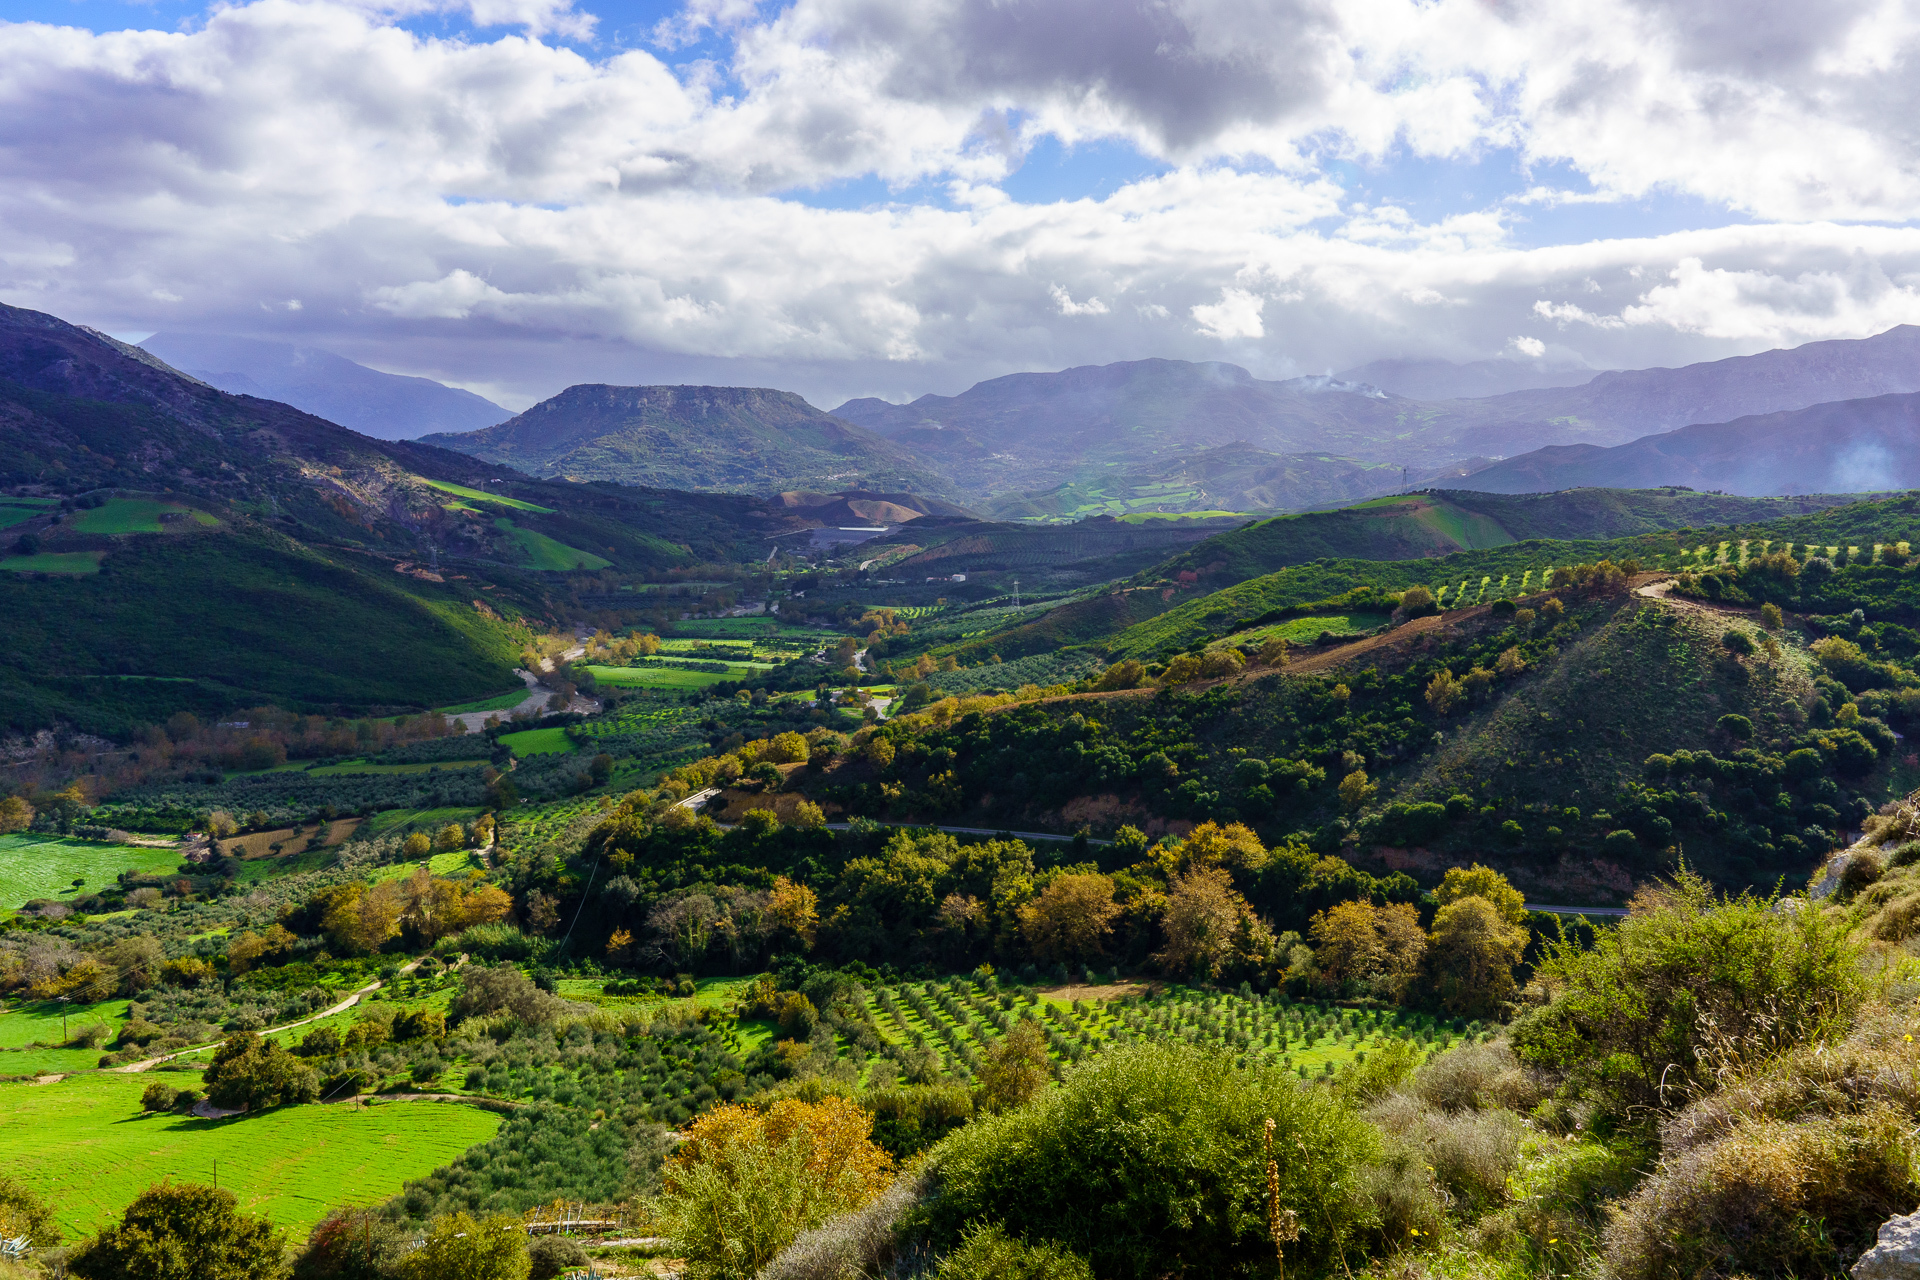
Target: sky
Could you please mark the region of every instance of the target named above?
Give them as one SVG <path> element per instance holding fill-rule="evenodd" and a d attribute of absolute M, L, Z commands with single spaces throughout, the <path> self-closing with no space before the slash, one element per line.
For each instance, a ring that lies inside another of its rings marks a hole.
<path fill-rule="evenodd" d="M 1418 358 L 1612 368 L 1674 365 L 1920 323 L 1919 0 L 684 0 L 0 0 L 0 299 L 134 339 L 156 331 L 224 333 L 317 345 L 382 369 L 434 377 L 520 409 L 579 381 L 780 386 L 827 408 L 861 394 L 901 401 L 1007 373 L 1152 357 L 1232 361 L 1266 378 L 1337 372 L 1375 359 Z"/>

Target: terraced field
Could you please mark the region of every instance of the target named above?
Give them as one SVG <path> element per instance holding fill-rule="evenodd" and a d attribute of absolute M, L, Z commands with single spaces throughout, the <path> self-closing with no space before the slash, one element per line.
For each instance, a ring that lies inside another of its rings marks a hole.
<path fill-rule="evenodd" d="M 1050 1056 L 1058 1063 L 1076 1062 L 1115 1044 L 1176 1037 L 1286 1067 L 1305 1077 L 1331 1074 L 1392 1040 L 1412 1040 L 1427 1055 L 1491 1032 L 1487 1027 L 1396 1011 L 1341 1009 L 1326 1003 L 1292 1000 L 1278 994 L 1210 993 L 1177 986 L 1156 992 L 1141 988 L 1082 988 L 1086 995 L 1074 999 L 1071 988 L 1047 994 L 990 989 L 966 977 L 943 981 L 875 987 L 869 995 L 864 1019 L 886 1043 L 932 1050 L 943 1070 L 965 1079 L 977 1070 L 983 1053 L 1006 1034 L 1018 1019 L 1034 1020 L 1046 1038 Z"/>

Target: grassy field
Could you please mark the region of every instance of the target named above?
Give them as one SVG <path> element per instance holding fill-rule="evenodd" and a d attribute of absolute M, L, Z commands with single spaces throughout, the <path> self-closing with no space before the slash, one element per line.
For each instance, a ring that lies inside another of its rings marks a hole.
<path fill-rule="evenodd" d="M 1341 635 L 1370 631 L 1385 625 L 1389 620 L 1386 614 L 1356 612 L 1336 615 L 1318 615 L 1292 619 L 1281 623 L 1240 632 L 1226 638 L 1222 643 L 1241 645 L 1260 642 L 1276 635 L 1290 643 L 1311 642 L 1325 630 Z"/>
<path fill-rule="evenodd" d="M 840 634 L 782 624 L 777 617 L 762 616 L 689 620 L 674 624 L 672 631 L 674 636 L 715 639 L 767 639 L 776 638 L 818 641 L 824 636 Z"/>
<path fill-rule="evenodd" d="M 425 1103 L 307 1105 L 220 1121 L 140 1114 L 138 1100 L 143 1089 L 156 1077 L 178 1085 L 194 1083 L 192 1076 L 101 1074 L 76 1076 L 51 1085 L 0 1084 L 0 1149 L 10 1151 L 9 1172 L 50 1200 L 69 1239 L 97 1230 L 146 1187 L 169 1176 L 182 1181 L 212 1182 L 217 1161 L 219 1186 L 236 1193 L 242 1209 L 264 1214 L 299 1236 L 336 1205 L 376 1203 L 397 1192 L 405 1180 L 423 1175 L 496 1133 L 501 1117 L 469 1106 Z"/>
<path fill-rule="evenodd" d="M 189 515 L 195 523 L 205 526 L 217 525 L 218 521 L 207 513 L 192 511 L 177 503 L 145 498 L 112 498 L 101 507 L 76 511 L 68 525 L 77 532 L 95 534 L 160 533 L 166 528 L 161 518 L 170 515 Z"/>
<path fill-rule="evenodd" d="M 32 834 L 0 836 L 0 911 L 16 908 L 32 898 L 55 898 L 74 892 L 73 879 L 84 879 L 87 888 L 97 889 L 112 882 L 121 871 L 170 872 L 180 863 L 178 850 L 109 844 Z"/>
<path fill-rule="evenodd" d="M 0 502 L 0 529 L 8 528 L 26 521 L 42 513 L 39 508 L 12 505 L 8 503 Z"/>
<path fill-rule="evenodd" d="M 507 535 L 518 547 L 525 558 L 526 567 L 542 571 L 595 570 L 609 566 L 611 562 L 603 557 L 571 547 L 537 531 L 521 528 L 505 517 L 498 517 L 494 522 L 496 528 Z"/>
<path fill-rule="evenodd" d="M 98 1023 L 117 1031 L 127 1018 L 129 1001 L 123 998 L 88 1004 L 64 1004 L 58 1001 L 12 1003 L 0 1008 L 0 1049 L 14 1049 L 36 1044 L 56 1045 L 85 1027 Z M 6 1060 L 0 1057 L 0 1072 L 5 1069 Z M 99 1056 L 98 1050 L 90 1052 L 93 1060 Z"/>
<path fill-rule="evenodd" d="M 435 489 L 469 499 L 487 502 L 515 509 L 545 514 L 553 514 L 553 509 L 512 498 L 443 481 L 423 480 L 425 484 Z"/>
<path fill-rule="evenodd" d="M 512 710 L 528 699 L 529 693 L 525 686 L 521 686 L 509 692 L 502 693 L 488 698 L 438 709 L 443 714 L 451 715 Z"/>
<path fill-rule="evenodd" d="M 727 674 L 689 670 L 671 667 L 618 667 L 588 666 L 597 681 L 622 688 L 650 688 L 676 690 L 700 689 L 730 679 L 742 679 L 752 668 L 733 666 Z"/>
<path fill-rule="evenodd" d="M 452 823 L 468 823 L 483 811 L 472 807 L 442 807 L 438 808 L 405 810 L 388 810 L 376 814 L 367 822 L 366 833 L 369 837 L 407 828 L 434 829 Z"/>
<path fill-rule="evenodd" d="M 421 762 L 401 764 L 370 764 L 363 761 L 350 761 L 305 770 L 312 776 L 334 776 L 350 774 L 407 774 L 424 773 L 436 770 L 449 771 L 475 768 L 485 763 L 484 759 L 468 761 L 453 761 Z"/>
<path fill-rule="evenodd" d="M 575 744 L 567 737 L 564 729 L 559 727 L 525 730 L 500 736 L 498 741 L 508 746 L 516 756 L 522 756 L 571 753 L 576 749 Z"/>
<path fill-rule="evenodd" d="M 101 551 L 73 551 L 69 552 L 41 552 L 31 555 L 15 555 L 0 560 L 0 569 L 22 573 L 42 573 L 64 576 L 84 576 L 98 573 L 105 553 Z"/>
<path fill-rule="evenodd" d="M 447 876 L 461 874 L 471 870 L 487 870 L 485 860 L 477 850 L 454 850 L 432 855 L 426 864 L 434 876 Z M 375 868 L 366 878 L 372 882 L 404 877 L 413 874 L 420 864 L 416 862 L 404 862 Z"/>

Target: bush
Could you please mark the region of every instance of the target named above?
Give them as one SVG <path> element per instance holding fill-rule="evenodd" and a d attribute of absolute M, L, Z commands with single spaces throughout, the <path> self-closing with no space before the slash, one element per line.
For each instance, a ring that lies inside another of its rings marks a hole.
<path fill-rule="evenodd" d="M 399 1224 L 372 1209 L 339 1209 L 330 1214 L 312 1229 L 305 1249 L 294 1263 L 293 1280 L 392 1280 L 403 1241 Z"/>
<path fill-rule="evenodd" d="M 1720 1069 L 1765 1057 L 1849 1021 L 1865 993 L 1855 947 L 1841 926 L 1810 907 L 1784 914 L 1752 895 L 1717 900 L 1704 880 L 1685 872 L 1672 883 L 1640 894 L 1634 912 L 1585 951 L 1570 939 L 1552 946 L 1536 968 L 1536 979 L 1557 994 L 1551 1003 L 1522 1017 L 1512 1032 L 1515 1054 L 1523 1062 L 1561 1075 L 1570 1094 L 1591 1098 L 1621 1118 L 1638 1109 L 1677 1110 Z"/>
<path fill-rule="evenodd" d="M 1680 1275 L 1740 1275 L 1784 1278 L 1838 1274 L 1871 1243 L 1885 1219 L 1910 1211 L 1920 1193 L 1913 1165 L 1920 1152 L 1905 1116 L 1884 1105 L 1860 1114 L 1795 1122 L 1743 1119 L 1728 1136 L 1665 1161 L 1618 1210 L 1603 1238 L 1607 1273 L 1619 1280 L 1649 1280 Z"/>
<path fill-rule="evenodd" d="M 182 1183 L 151 1186 L 128 1206 L 122 1218 L 82 1245 L 67 1262 L 69 1271 L 84 1280 L 169 1280 L 186 1275 L 198 1280 L 248 1280 L 277 1271 L 283 1249 L 283 1237 L 267 1218 L 239 1214 L 232 1193 L 203 1185 Z"/>
<path fill-rule="evenodd" d="M 60 1230 L 52 1209 L 38 1194 L 8 1175 L 0 1173 L 0 1237 L 12 1239 L 24 1237 L 37 1247 L 52 1247 L 60 1242 Z"/>
<path fill-rule="evenodd" d="M 1267 1230 L 1262 1126 L 1275 1121 L 1281 1204 L 1313 1227 L 1296 1246 L 1299 1268 L 1323 1267 L 1374 1218 L 1360 1172 L 1378 1150 L 1378 1135 L 1329 1092 L 1305 1089 L 1280 1070 L 1259 1066 L 1239 1071 L 1226 1056 L 1171 1042 L 1114 1049 L 1068 1074 L 1064 1085 L 1022 1109 L 975 1122 L 949 1138 L 934 1153 L 943 1192 L 929 1207 L 929 1226 L 936 1245 L 956 1246 L 971 1226 L 992 1223 L 1029 1241 L 1055 1240 L 1088 1259 L 1102 1277 L 1156 1277 L 1171 1272 L 1225 1274 L 1272 1260 L 1274 1247 Z"/>
<path fill-rule="evenodd" d="M 174 1087 L 162 1081 L 153 1081 L 144 1090 L 141 1097 L 142 1110 L 146 1112 L 164 1112 L 172 1110 L 180 1091 Z"/>
<path fill-rule="evenodd" d="M 1367 1118 L 1389 1135 L 1392 1144 L 1407 1144 L 1424 1156 L 1426 1166 L 1454 1200 L 1483 1210 L 1503 1202 L 1507 1178 L 1517 1164 L 1524 1126 L 1518 1115 L 1506 1110 L 1445 1112 L 1425 1105 L 1417 1098 L 1406 1094 L 1392 1094 L 1368 1109 Z"/>
<path fill-rule="evenodd" d="M 942 1259 L 935 1273 L 936 1280 L 1093 1280 L 1093 1272 L 1083 1259 L 1053 1242 L 1030 1244 L 1008 1236 L 998 1227 L 988 1224 L 969 1229 L 955 1250 Z"/>
<path fill-rule="evenodd" d="M 908 1174 L 896 1180 L 892 1187 L 866 1207 L 838 1217 L 800 1236 L 762 1271 L 756 1280 L 844 1280 L 848 1277 L 890 1275 L 906 1243 L 905 1225 L 910 1213 L 927 1188 L 925 1174 Z"/>
<path fill-rule="evenodd" d="M 503 1214 L 478 1221 L 466 1213 L 456 1213 L 433 1219 L 419 1248 L 404 1256 L 396 1269 L 402 1280 L 526 1280 L 530 1266 L 527 1238 L 520 1219 Z"/>
<path fill-rule="evenodd" d="M 555 1280 L 569 1269 L 587 1266 L 588 1256 L 583 1246 L 576 1240 L 564 1236 L 550 1235 L 535 1239 L 529 1247 L 530 1270 L 528 1274 L 529 1280 Z"/>
<path fill-rule="evenodd" d="M 799 1237 L 837 1215 L 864 1208 L 886 1188 L 892 1161 L 870 1141 L 871 1116 L 846 1099 L 828 1096 L 813 1104 L 795 1099 L 778 1102 L 765 1113 L 737 1105 L 721 1106 L 694 1123 L 665 1170 L 661 1207 L 669 1232 L 693 1275 L 728 1280 L 752 1278 Z"/>

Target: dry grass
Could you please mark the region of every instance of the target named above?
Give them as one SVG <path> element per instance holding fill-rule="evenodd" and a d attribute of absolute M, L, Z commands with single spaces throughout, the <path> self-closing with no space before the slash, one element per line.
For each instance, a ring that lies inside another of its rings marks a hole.
<path fill-rule="evenodd" d="M 1540 1079 L 1520 1064 L 1505 1040 L 1476 1045 L 1463 1045 L 1433 1058 L 1415 1073 L 1410 1083 L 1411 1092 L 1427 1105 L 1446 1111 L 1482 1110 L 1495 1107 L 1526 1113 L 1544 1097 L 1548 1089 Z"/>
<path fill-rule="evenodd" d="M 1451 1204 L 1483 1210 L 1504 1202 L 1507 1178 L 1517 1164 L 1524 1126 L 1519 1116 L 1505 1109 L 1442 1111 L 1407 1093 L 1392 1093 L 1373 1105 L 1365 1114 L 1397 1145 L 1413 1149 Z"/>
<path fill-rule="evenodd" d="M 1615 1280 L 1663 1280 L 1667 1277 L 1803 1277 L 1839 1274 L 1871 1243 L 1880 1224 L 1893 1215 L 1910 1211 L 1920 1194 L 1913 1166 L 1918 1147 L 1905 1114 L 1879 1103 L 1860 1113 L 1798 1121 L 1741 1118 L 1726 1135 L 1671 1157 L 1616 1211 L 1604 1234 L 1601 1256 L 1604 1273 Z"/>
<path fill-rule="evenodd" d="M 924 1173 L 906 1173 L 877 1199 L 858 1211 L 838 1217 L 798 1237 L 761 1272 L 758 1280 L 875 1280 L 894 1273 L 902 1262 L 920 1262 L 914 1245 L 903 1238 L 902 1227 L 909 1212 L 926 1192 L 929 1183 Z"/>

